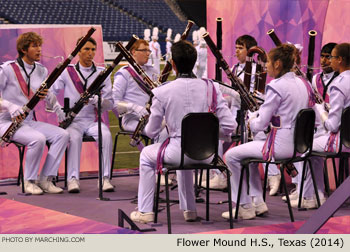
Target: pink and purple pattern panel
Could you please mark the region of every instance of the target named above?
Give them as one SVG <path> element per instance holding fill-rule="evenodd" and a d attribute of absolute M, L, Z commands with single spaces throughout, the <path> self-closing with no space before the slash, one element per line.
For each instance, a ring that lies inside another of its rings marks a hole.
<path fill-rule="evenodd" d="M 219 0 L 207 0 L 207 28 L 212 38 L 216 39 L 216 18 L 219 17 L 223 18 L 223 48 L 222 52 L 225 58 L 230 65 L 237 63 L 237 59 L 232 56 L 235 54 L 235 42 L 236 38 L 244 34 L 248 34 L 256 38 L 257 42 L 261 46 L 267 51 L 274 47 L 272 40 L 266 34 L 268 30 L 273 29 L 282 42 L 288 42 L 302 44 L 304 48 L 302 52 L 302 65 L 306 65 L 307 61 L 309 37 L 308 31 L 313 30 L 317 31 L 315 46 L 315 55 L 314 66 L 319 68 L 319 55 L 322 45 L 329 42 L 346 42 L 350 40 L 349 25 L 350 1 L 346 0 Z M 211 53 L 208 53 L 208 73 L 210 78 L 215 77 L 215 60 Z M 316 69 L 314 73 L 319 72 Z"/>

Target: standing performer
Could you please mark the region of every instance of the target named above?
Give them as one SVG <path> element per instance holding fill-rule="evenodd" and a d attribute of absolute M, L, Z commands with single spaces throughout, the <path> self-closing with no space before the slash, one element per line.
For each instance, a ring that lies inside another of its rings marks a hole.
<path fill-rule="evenodd" d="M 171 48 L 172 44 L 171 41 L 172 29 L 169 28 L 167 31 L 166 44 L 166 61 L 170 61 L 171 57 Z"/>
<path fill-rule="evenodd" d="M 206 44 L 202 36 L 206 31 L 204 27 L 201 27 L 198 32 L 199 40 L 199 44 L 197 48 L 197 64 L 198 62 L 196 76 L 199 78 L 207 78 L 207 49 Z"/>
<path fill-rule="evenodd" d="M 64 191 L 52 183 L 51 178 L 56 176 L 59 168 L 60 163 L 69 140 L 69 134 L 64 130 L 56 126 L 47 123 L 35 121 L 33 114 L 32 110 L 12 137 L 12 140 L 21 144 L 27 146 L 26 157 L 24 171 L 24 189 L 26 193 L 36 194 L 49 193 L 60 193 Z M 0 91 L 2 99 L 0 103 L 1 110 L 6 110 L 0 114 L 0 135 L 2 135 L 16 118 L 21 118 L 24 113 L 23 107 L 29 100 L 40 86 L 47 76 L 48 72 L 46 68 L 38 62 L 41 56 L 42 37 L 33 32 L 29 32 L 20 35 L 17 40 L 17 49 L 19 56 L 15 61 L 9 61 L 0 66 Z M 38 177 L 39 167 L 45 146 L 46 140 L 51 144 L 44 164 L 40 174 L 38 184 L 34 184 Z M 56 99 L 51 92 L 47 97 L 46 101 L 53 104 Z M 50 103 L 57 113 L 64 113 L 57 107 Z M 44 98 L 48 93 L 47 88 L 42 94 L 41 98 Z"/>
<path fill-rule="evenodd" d="M 221 130 L 226 137 L 229 137 L 234 128 L 234 121 L 217 84 L 212 82 L 193 78 L 192 71 L 197 57 L 196 50 L 191 43 L 182 40 L 172 45 L 172 65 L 177 74 L 177 79 L 167 84 L 152 90 L 154 95 L 151 109 L 151 113 L 149 121 L 145 129 L 147 135 L 151 137 L 156 136 L 160 131 L 160 127 L 164 116 L 168 125 L 170 133 L 170 141 L 165 150 L 164 157 L 164 162 L 176 165 L 180 164 L 181 138 L 181 123 L 184 116 L 191 112 L 207 112 L 208 108 L 212 108 L 219 119 Z M 154 220 L 153 205 L 153 201 L 155 185 L 154 183 L 156 171 L 158 152 L 162 144 L 158 143 L 144 147 L 140 157 L 140 176 L 138 198 L 138 211 L 132 212 L 130 216 L 132 220 L 142 223 L 152 222 Z M 197 218 L 195 203 L 195 197 L 193 187 L 193 171 L 177 171 L 180 205 L 180 209 L 184 211 L 184 217 L 186 221 L 193 221 Z M 208 94 L 212 92 L 216 92 L 217 105 L 215 109 L 214 103 L 208 99 Z M 205 160 L 206 163 L 212 160 Z"/>
<path fill-rule="evenodd" d="M 66 130 L 70 133 L 70 140 L 68 150 L 68 192 L 73 193 L 80 193 L 80 188 L 79 181 L 81 152 L 83 136 L 85 134 L 91 136 L 98 142 L 97 104 L 99 96 L 95 95 L 90 99 L 88 104 L 83 108 Z M 98 75 L 105 68 L 96 66 L 93 61 L 96 51 L 96 41 L 91 37 L 78 53 L 79 57 L 79 62 L 75 65 L 69 65 L 67 68 L 57 80 L 53 86 L 53 90 L 56 94 L 62 89 L 64 89 L 64 96 L 69 98 L 70 108 L 79 100 L 80 96 L 91 84 Z M 112 139 L 110 131 L 107 125 L 102 122 L 102 140 L 103 160 L 102 164 L 103 170 L 103 184 L 102 189 L 106 192 L 114 191 L 114 187 L 109 181 L 111 164 L 112 146 Z M 102 100 L 102 112 L 110 109 L 114 106 L 111 94 L 111 82 L 109 76 L 103 83 L 104 86 L 101 92 Z M 80 38 L 77 43 L 81 40 Z"/>
<path fill-rule="evenodd" d="M 154 27 L 152 33 L 152 40 L 149 45 L 150 48 L 152 53 L 151 56 L 152 61 L 157 74 L 159 75 L 160 73 L 160 66 L 161 54 L 162 56 L 160 45 L 158 42 L 158 33 L 159 31 L 157 27 Z"/>
<path fill-rule="evenodd" d="M 271 133 L 266 141 L 256 140 L 240 145 L 229 150 L 225 153 L 226 162 L 232 173 L 233 185 L 239 186 L 240 173 L 242 168 L 240 162 L 246 158 L 272 159 L 273 157 L 277 159 L 289 157 L 293 154 L 293 135 L 296 117 L 299 111 L 307 107 L 309 98 L 307 88 L 304 83 L 291 72 L 294 62 L 294 47 L 289 45 L 284 44 L 271 50 L 268 55 L 267 67 L 267 71 L 270 76 L 275 78 L 266 87 L 266 98 L 258 112 L 259 116 L 256 118 L 251 117 L 249 120 L 250 128 L 253 133 L 266 130 L 269 125 L 275 118 L 279 118 L 280 125 L 274 125 L 276 131 L 275 138 L 270 141 Z M 253 174 L 250 168 L 250 182 L 252 187 L 260 190 L 260 195 L 255 195 L 254 199 L 247 194 L 247 183 L 245 178 L 243 181 L 241 200 L 239 210 L 239 217 L 245 219 L 251 219 L 268 211 L 268 208 L 263 200 L 261 182 L 259 174 Z M 238 189 L 233 187 L 233 200 L 237 200 L 237 195 Z M 264 148 L 265 142 L 271 142 L 273 146 L 268 146 L 267 150 Z M 225 212 L 221 215 L 225 218 L 229 218 L 229 213 Z M 275 150 L 270 154 L 273 156 L 268 155 L 270 150 Z"/>
<path fill-rule="evenodd" d="M 335 72 L 339 72 L 339 75 L 337 76 L 329 87 L 329 98 L 330 108 L 329 115 L 324 109 L 324 104 L 316 104 L 317 115 L 321 121 L 327 133 L 320 136 L 315 136 L 313 143 L 313 150 L 320 152 L 336 152 L 339 147 L 339 127 L 340 127 L 342 111 L 346 108 L 350 106 L 350 88 L 349 84 L 350 80 L 350 43 L 343 43 L 335 46 L 331 52 L 330 61 L 330 66 Z M 325 199 L 323 191 L 324 186 L 323 173 L 323 162 L 319 162 L 319 158 L 311 157 L 312 166 L 315 168 L 315 177 L 321 204 L 325 203 Z M 305 187 L 303 191 L 302 207 L 307 208 L 317 208 L 317 203 L 315 197 L 310 176 L 308 173 L 305 183 Z M 292 206 L 297 206 L 298 202 L 298 198 L 294 201 L 291 201 Z M 344 151 L 350 151 L 344 147 Z"/>

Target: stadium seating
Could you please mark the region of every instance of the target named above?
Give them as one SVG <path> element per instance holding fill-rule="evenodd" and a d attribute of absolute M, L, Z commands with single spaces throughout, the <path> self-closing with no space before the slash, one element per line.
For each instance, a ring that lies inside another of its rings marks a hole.
<path fill-rule="evenodd" d="M 186 24 L 178 19 L 167 4 L 162 0 L 65 0 L 0 0 L 0 17 L 5 19 L 14 24 L 102 24 L 104 41 L 128 41 L 133 33 L 143 38 L 144 29 L 158 26 L 160 30 L 160 39 L 164 40 L 167 28 L 172 28 L 174 33 L 182 33 Z M 0 20 L 0 24 L 4 22 Z"/>

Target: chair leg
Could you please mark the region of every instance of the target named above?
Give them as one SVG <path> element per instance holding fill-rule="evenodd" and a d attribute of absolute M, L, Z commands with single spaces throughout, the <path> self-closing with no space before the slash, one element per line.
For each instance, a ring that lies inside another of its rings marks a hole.
<path fill-rule="evenodd" d="M 160 186 L 161 175 L 159 171 L 158 173 L 157 180 L 157 184 L 155 198 L 153 210 L 155 214 L 154 221 L 154 223 L 157 223 L 158 217 L 159 202 Z"/>
<path fill-rule="evenodd" d="M 65 151 L 65 167 L 64 182 L 64 187 L 67 188 L 68 172 L 68 146 Z"/>
<path fill-rule="evenodd" d="M 239 184 L 237 197 L 236 204 L 235 219 L 238 219 L 238 215 L 240 200 L 242 188 L 242 186 L 244 174 L 245 169 L 249 169 L 248 168 L 247 166 L 242 166 L 242 170 L 241 171 Z"/>
<path fill-rule="evenodd" d="M 339 185 L 341 185 L 344 179 L 344 158 L 342 157 L 341 156 L 339 162 L 339 166 L 338 181 Z"/>
<path fill-rule="evenodd" d="M 349 158 L 347 157 L 343 158 L 345 159 L 345 177 L 347 178 L 349 175 Z"/>
<path fill-rule="evenodd" d="M 198 170 L 195 170 L 195 181 L 194 185 L 195 195 L 196 198 L 199 197 L 200 191 L 200 184 L 198 180 Z M 202 171 L 201 169 L 201 173 L 202 175 Z"/>
<path fill-rule="evenodd" d="M 308 159 L 307 161 L 309 162 L 309 167 L 313 183 L 313 185 L 315 193 L 318 206 L 319 207 L 321 206 L 320 201 L 318 190 L 315 178 L 313 169 L 312 165 L 311 160 Z"/>
<path fill-rule="evenodd" d="M 17 183 L 19 186 L 20 182 L 18 181 L 21 181 L 21 189 L 23 194 L 25 193 L 24 184 L 24 171 L 23 162 L 24 158 L 25 146 L 20 146 L 22 147 L 17 146 L 19 151 L 19 156 L 20 162 L 19 173 Z"/>
<path fill-rule="evenodd" d="M 283 185 L 284 190 L 286 195 L 287 203 L 290 216 L 291 222 L 294 222 L 294 218 L 291 205 L 290 202 L 289 194 L 286 183 L 284 175 L 284 166 L 282 163 L 280 166 L 281 177 L 281 181 Z"/>
<path fill-rule="evenodd" d="M 330 194 L 330 191 L 329 178 L 328 174 L 327 159 L 325 159 L 324 162 L 324 179 L 325 189 L 328 196 L 329 198 Z"/>
<path fill-rule="evenodd" d="M 233 229 L 233 224 L 232 207 L 232 199 L 231 188 L 230 177 L 230 173 L 228 169 L 226 169 L 227 177 L 227 181 L 228 197 L 229 213 L 230 221 L 229 219 L 230 223 L 230 229 Z"/>
<path fill-rule="evenodd" d="M 300 189 L 299 194 L 298 205 L 298 209 L 301 209 L 301 204 L 303 196 L 303 192 L 304 182 L 306 175 L 306 167 L 307 169 L 306 165 L 307 163 L 305 160 L 303 163 L 303 167 L 301 181 Z"/>
<path fill-rule="evenodd" d="M 210 181 L 209 177 L 210 179 L 209 175 L 210 169 L 207 169 L 207 173 L 206 188 L 207 186 L 206 191 L 206 220 L 208 223 L 209 219 L 209 181 Z"/>
<path fill-rule="evenodd" d="M 332 158 L 332 162 L 334 174 L 335 184 L 336 182 L 336 188 L 338 188 L 339 184 L 338 177 L 337 173 L 338 175 L 336 168 L 335 158 Z"/>
<path fill-rule="evenodd" d="M 118 132 L 115 137 L 114 145 L 113 149 L 112 158 L 110 172 L 110 179 L 112 179 L 113 175 L 112 177 L 113 172 L 115 157 L 116 150 L 118 137 Z"/>
<path fill-rule="evenodd" d="M 264 176 L 264 180 L 263 193 L 263 199 L 265 203 L 266 200 L 266 193 L 267 183 L 268 173 L 268 169 L 269 163 L 266 163 Z"/>
<path fill-rule="evenodd" d="M 168 234 L 171 234 L 171 223 L 170 206 L 170 200 L 169 193 L 168 176 L 168 171 L 165 171 L 165 182 L 166 196 L 166 200 L 167 216 L 168 232 Z"/>

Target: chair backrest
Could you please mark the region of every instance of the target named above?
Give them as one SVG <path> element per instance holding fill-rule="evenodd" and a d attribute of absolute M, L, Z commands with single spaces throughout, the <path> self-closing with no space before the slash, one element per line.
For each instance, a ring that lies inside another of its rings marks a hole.
<path fill-rule="evenodd" d="M 217 157 L 219 134 L 219 121 L 217 117 L 212 113 L 190 113 L 185 116 L 182 121 L 181 138 L 181 163 L 183 164 L 184 153 L 188 157 L 195 160 L 204 160 L 215 154 Z"/>
<path fill-rule="evenodd" d="M 301 154 L 312 150 L 313 138 L 314 134 L 315 122 L 315 113 L 313 109 L 309 108 L 308 109 L 304 109 L 300 110 L 297 116 L 296 121 L 294 135 L 294 154 L 295 156 L 297 152 Z"/>
<path fill-rule="evenodd" d="M 341 146 L 344 145 L 345 147 L 350 148 L 350 107 L 348 107 L 344 109 L 342 113 L 340 129 L 340 138 Z"/>

